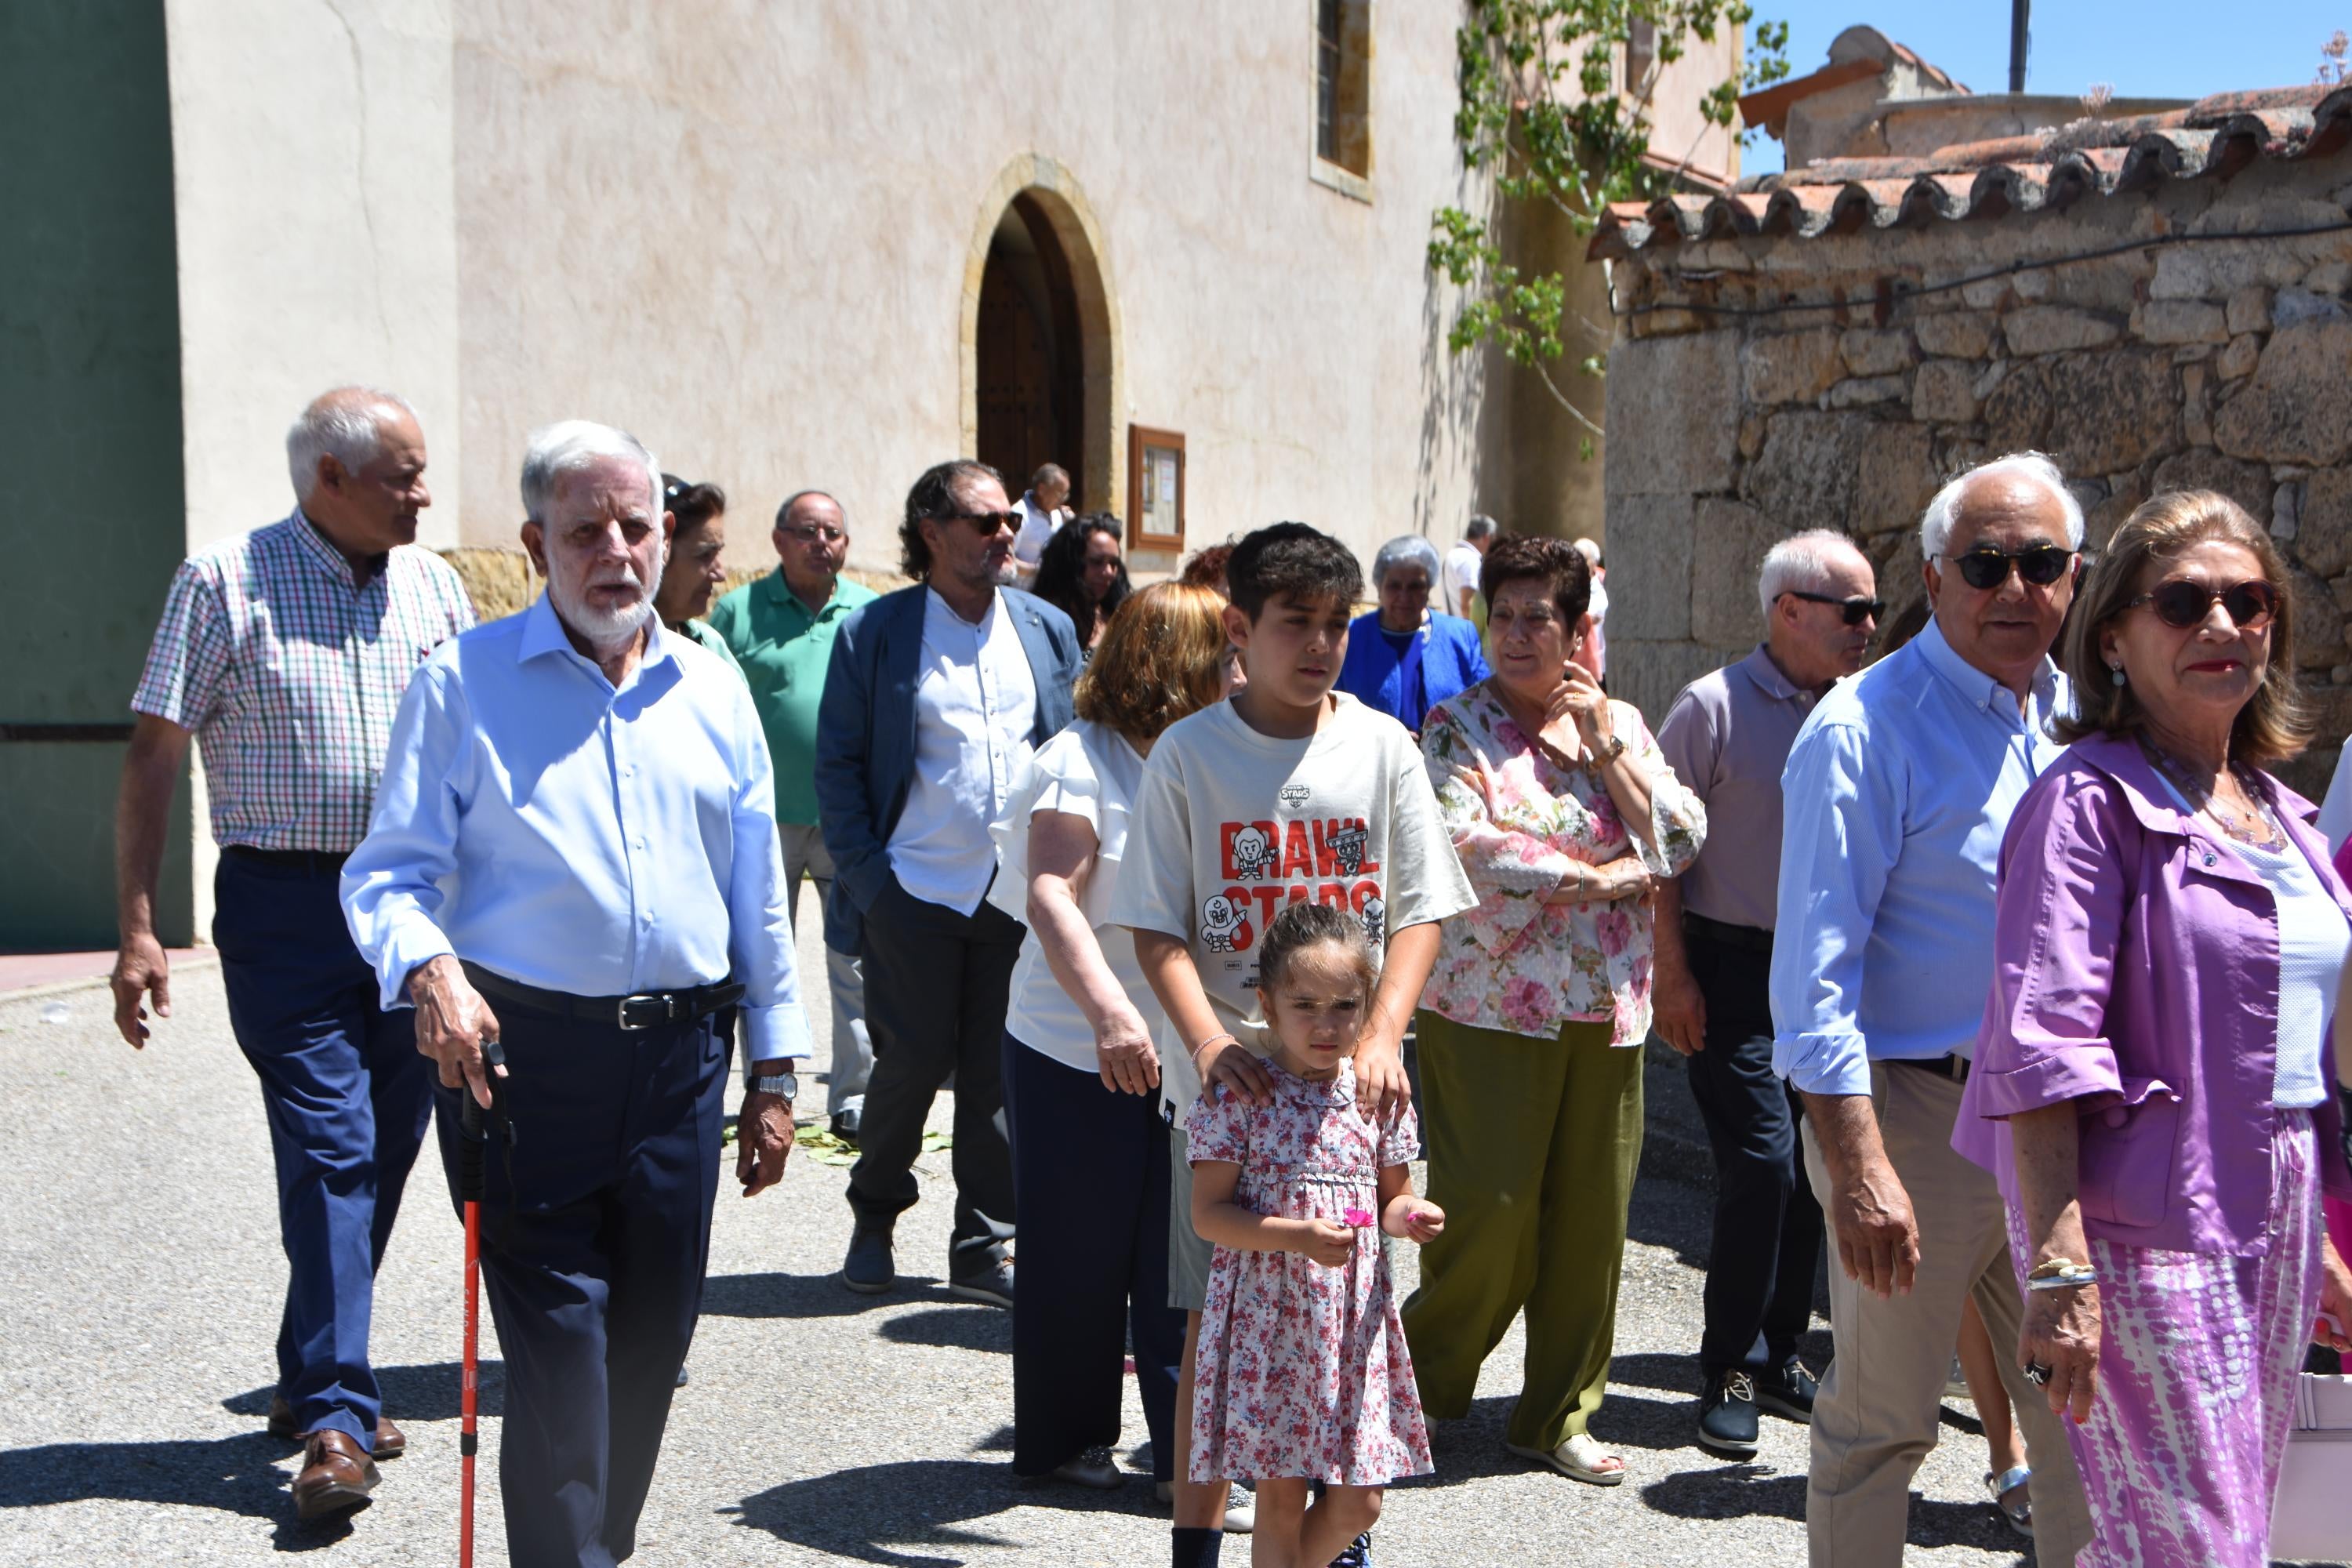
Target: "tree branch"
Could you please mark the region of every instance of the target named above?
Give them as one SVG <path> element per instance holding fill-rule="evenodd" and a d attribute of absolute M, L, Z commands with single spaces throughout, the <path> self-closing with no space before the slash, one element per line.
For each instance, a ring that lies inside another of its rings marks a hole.
<path fill-rule="evenodd" d="M 1530 364 L 1560 407 L 1589 433 L 1597 437 L 1604 437 L 1603 426 L 1590 418 L 1566 396 L 1542 364 L 1537 363 Z"/>

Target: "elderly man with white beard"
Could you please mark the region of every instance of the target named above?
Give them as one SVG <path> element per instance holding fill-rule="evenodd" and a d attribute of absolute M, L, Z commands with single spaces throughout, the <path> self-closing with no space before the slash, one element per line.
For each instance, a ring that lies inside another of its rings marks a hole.
<path fill-rule="evenodd" d="M 607 426 L 572 420 L 534 433 L 522 467 L 523 542 L 549 589 L 530 609 L 454 639 L 423 665 L 400 705 L 369 836 L 345 865 L 341 897 L 353 938 L 376 972 L 385 1005 L 414 1005 L 417 1047 L 437 1064 L 440 1149 L 455 1191 L 461 1093 L 490 1105 L 481 1042 L 500 1040 L 507 1138 L 488 1163 L 481 1262 L 508 1376 L 499 1471 L 512 1563 L 602 1568 L 631 1556 L 675 1384 L 698 1316 L 715 1191 L 727 1059 L 740 1014 L 750 1063 L 736 1173 L 748 1197 L 780 1180 L 792 1143 L 795 1061 L 809 1050 L 784 899 L 770 759 L 748 689 L 716 655 L 662 627 L 653 610 L 669 531 L 656 461 L 634 437 Z"/>

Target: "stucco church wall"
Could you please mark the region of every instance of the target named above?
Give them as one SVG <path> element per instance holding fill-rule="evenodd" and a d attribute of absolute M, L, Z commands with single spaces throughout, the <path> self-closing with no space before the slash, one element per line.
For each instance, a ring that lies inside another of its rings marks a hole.
<path fill-rule="evenodd" d="M 2086 198 L 2063 209 L 1872 233 L 1726 239 L 1648 250 L 1615 265 L 1626 333 L 1612 353 L 1608 381 L 1612 682 L 1655 721 L 1685 682 L 1744 653 L 1763 630 L 1753 588 L 1761 556 L 1774 540 L 1808 526 L 1843 528 L 1864 542 L 1894 622 L 1925 597 L 1916 522 L 1941 480 L 1981 459 L 2021 447 L 2049 451 L 2068 475 L 2086 511 L 2092 549 L 2151 493 L 2200 487 L 2229 493 L 2267 526 L 2292 566 L 2300 667 L 2322 710 L 2319 744 L 2286 774 L 2307 792 L 2322 786 L 2352 721 L 2352 409 L 2343 392 L 2352 348 L 2352 233 L 2242 240 L 2228 236 L 2342 223 L 2352 200 L 2352 158 L 2340 153 L 2305 164 L 2257 163 L 2231 179 L 2167 184 L 2151 195 Z M 2206 237 L 2189 243 L 2134 245 L 2178 235 Z"/>
<path fill-rule="evenodd" d="M 1317 521 L 1366 551 L 1395 531 L 1449 533 L 1472 507 L 1473 416 L 1443 339 L 1449 310 L 1422 261 L 1431 210 L 1463 188 L 1451 141 L 1454 16 L 1443 7 L 1382 4 L 1374 12 L 1371 202 L 1311 182 L 1312 7 L 1230 0 L 1193 6 L 741 6 L 686 0 L 666 5 L 573 8 L 558 28 L 534 3 L 460 6 L 454 79 L 464 414 L 463 541 L 501 546 L 513 541 L 512 469 L 529 427 L 559 414 L 589 413 L 632 427 L 677 471 L 721 481 L 739 504 L 730 550 L 764 559 L 764 522 L 782 496 L 806 484 L 835 489 L 851 513 L 855 565 L 890 568 L 896 517 L 912 477 L 963 443 L 962 294 L 972 240 L 1000 217 L 986 196 L 1009 163 L 1037 153 L 1057 163 L 1101 230 L 1121 405 L 1109 411 L 1121 454 L 1130 421 L 1186 435 L 1189 546 L 1284 516 Z"/>

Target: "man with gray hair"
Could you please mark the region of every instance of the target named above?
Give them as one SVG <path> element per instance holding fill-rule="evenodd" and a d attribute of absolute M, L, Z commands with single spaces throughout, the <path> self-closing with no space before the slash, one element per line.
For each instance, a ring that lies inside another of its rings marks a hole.
<path fill-rule="evenodd" d="M 213 926 L 233 1032 L 261 1082 L 273 1150 L 289 1282 L 277 1344 L 277 1380 L 267 1421 L 273 1436 L 305 1445 L 292 1495 L 300 1518 L 320 1518 L 362 1507 L 378 1480 L 375 1460 L 401 1454 L 405 1438 L 383 1412 L 368 1352 L 373 1285 L 429 1112 L 430 1077 L 413 1047 L 408 1014 L 380 1007 L 365 963 L 343 931 L 335 904 L 338 870 L 364 834 L 396 708 L 419 663 L 474 621 L 457 574 L 415 541 L 428 493 L 425 443 L 413 408 L 393 393 L 345 385 L 318 396 L 288 430 L 287 448 L 297 508 L 283 520 L 199 552 L 176 572 L 132 706 L 138 716 L 124 766 L 115 829 L 121 948 L 112 978 L 117 1029 L 136 1048 L 149 1037 L 145 1000 L 159 1019 L 171 1016 L 169 970 L 152 920 L 168 809 L 193 737 L 202 755 L 217 862 Z"/>
<path fill-rule="evenodd" d="M 1477 620 L 1475 610 L 1484 555 L 1499 535 L 1499 526 L 1492 517 L 1477 513 L 1468 521 L 1463 539 L 1446 551 L 1440 575 L 1440 602 L 1443 611 L 1467 619 Z"/>
<path fill-rule="evenodd" d="M 2072 700 L 2047 653 L 2072 599 L 2084 530 L 2081 510 L 2049 458 L 2025 452 L 1984 464 L 1944 486 L 1927 509 L 1919 534 L 1932 619 L 1909 644 L 1822 698 L 1795 741 L 1781 782 L 1785 811 L 1769 981 L 1776 1070 L 1803 1099 L 1806 1170 L 1840 1261 L 1830 1272 L 1834 1357 L 1814 1408 L 1806 1521 L 1814 1568 L 1894 1568 L 1904 1557 L 1910 1479 L 1938 1437 L 1938 1405 L 1967 1301 L 1973 1300 L 1995 1346 L 2016 1344 L 2022 1306 L 1994 1177 L 1954 1151 L 1951 1138 L 1990 981 L 1998 854 L 2011 811 L 2034 777 L 2061 752 L 2048 722 Z M 2011 1355 L 1996 1358 L 2034 1461 L 2032 1512 L 2040 1568 L 2065 1568 L 2090 1538 L 2087 1507 L 2061 1423 Z"/>
<path fill-rule="evenodd" d="M 1047 462 L 1034 472 L 1028 489 L 1013 507 L 1020 520 L 1013 549 L 1015 580 L 1024 589 L 1034 584 L 1045 546 L 1073 514 L 1067 505 L 1072 487 L 1068 472 L 1058 464 Z"/>
<path fill-rule="evenodd" d="M 748 1197 L 779 1181 L 793 1142 L 793 1064 L 808 1053 L 779 857 L 769 756 L 748 688 L 719 654 L 664 627 L 654 610 L 671 518 L 653 457 L 624 431 L 571 420 L 534 433 L 522 467 L 523 542 L 548 589 L 529 609 L 460 637 L 427 661 L 401 704 L 370 831 L 341 875 L 343 912 L 387 1007 L 415 1007 L 417 1049 L 437 1063 L 441 1153 L 457 1192 L 462 1093 L 500 1113 L 483 1195 L 482 1269 L 508 1373 L 499 1472 L 511 1562 L 602 1568 L 631 1556 L 675 1387 L 698 1315 L 715 1194 L 728 1057 L 740 1015 L 749 1063 L 735 1173 Z M 500 1094 L 486 1078 L 483 1041 L 501 1042 Z"/>
<path fill-rule="evenodd" d="M 1707 1131 L 1718 1178 L 1698 1357 L 1703 1386 L 1696 1440 L 1709 1452 L 1744 1460 L 1758 1452 L 1759 1407 L 1798 1421 L 1810 1420 L 1816 1385 L 1798 1358 L 1797 1342 L 1809 1326 L 1822 1225 L 1799 1157 L 1797 1098 L 1774 1074 L 1769 984 L 1780 863 L 1782 770 L 1802 721 L 1835 681 L 1860 669 L 1882 610 L 1871 564 L 1847 535 L 1818 529 L 1780 540 L 1764 556 L 1758 586 L 1767 637 L 1742 660 L 1696 679 L 1678 696 L 1657 731 L 1660 747 L 1677 775 L 1706 804 L 1710 822 L 1740 824 L 1740 832 L 1716 836 L 1684 875 L 1658 886 L 1653 992 L 1658 1035 L 1687 1058 L 1691 1087 Z"/>

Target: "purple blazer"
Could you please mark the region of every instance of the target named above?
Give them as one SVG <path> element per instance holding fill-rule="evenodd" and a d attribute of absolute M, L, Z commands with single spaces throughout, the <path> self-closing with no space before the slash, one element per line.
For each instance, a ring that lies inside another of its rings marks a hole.
<path fill-rule="evenodd" d="M 2073 1100 L 2081 1113 L 2079 1199 L 2087 1235 L 2135 1247 L 2246 1256 L 2267 1251 L 2279 970 L 2276 901 L 2265 883 L 2200 818 L 2183 814 L 2134 739 L 2092 736 L 2075 743 L 2031 786 L 2012 815 L 2000 853 L 1993 980 L 1952 1143 L 1963 1155 L 1994 1172 L 2006 1196 L 2016 1195 L 2009 1116 Z M 2350 918 L 2352 895 L 2334 870 L 2311 804 L 2262 774 L 2275 814 Z M 2333 1094 L 2315 1111 L 2324 1185 L 2331 1195 L 2352 1197 Z M 2323 1078 L 2335 1085 L 2332 1046 L 2323 1043 Z"/>

